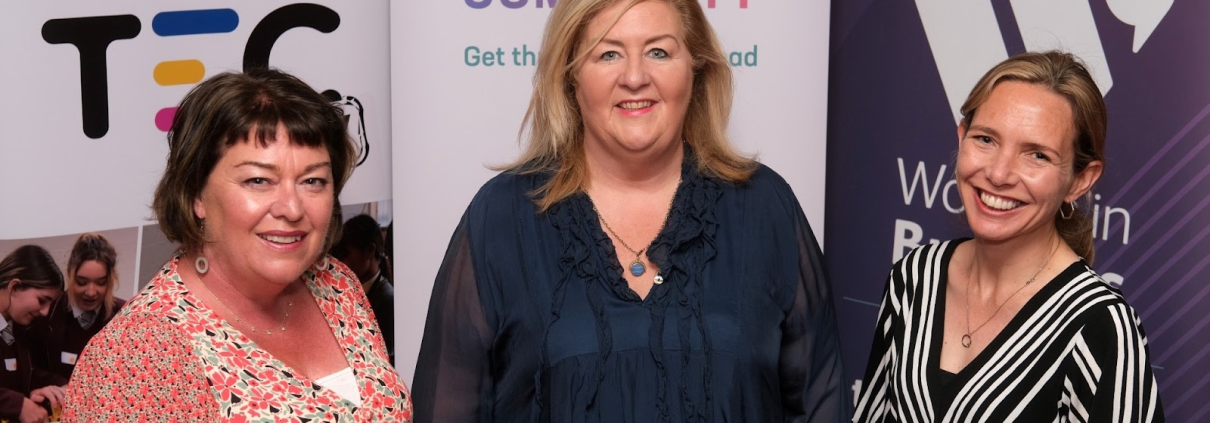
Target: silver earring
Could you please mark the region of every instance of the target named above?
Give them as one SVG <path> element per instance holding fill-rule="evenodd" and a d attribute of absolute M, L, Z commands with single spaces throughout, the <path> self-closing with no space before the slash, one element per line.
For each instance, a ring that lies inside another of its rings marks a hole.
<path fill-rule="evenodd" d="M 199 255 L 196 259 L 194 263 L 195 269 L 200 276 L 208 272 L 209 266 L 208 260 L 203 256 Z"/>
<path fill-rule="evenodd" d="M 1071 219 L 1074 215 L 1077 208 L 1076 203 L 1077 202 L 1073 201 L 1069 203 L 1064 203 L 1070 205 L 1071 211 L 1067 213 L 1063 213 L 1063 205 L 1061 204 L 1059 209 L 1061 218 L 1065 220 Z"/>

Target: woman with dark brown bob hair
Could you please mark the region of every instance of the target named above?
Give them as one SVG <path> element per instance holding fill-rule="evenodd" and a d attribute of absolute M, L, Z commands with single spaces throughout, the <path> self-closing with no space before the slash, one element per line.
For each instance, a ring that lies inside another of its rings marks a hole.
<path fill-rule="evenodd" d="M 955 176 L 972 237 L 918 247 L 898 262 L 890 272 L 854 422 L 1163 422 L 1164 416 L 1140 318 L 1119 292 L 1091 269 L 1095 254 L 1086 197 L 1104 171 L 1107 113 L 1103 96 L 1085 66 L 1069 52 L 1020 53 L 991 68 L 978 82 L 961 108 L 963 118 L 957 128 L 958 149 Z"/>
<path fill-rule="evenodd" d="M 102 421 L 131 419 L 206 421 L 291 420 L 377 422 L 410 420 L 411 408 L 408 392 L 389 362 L 381 334 L 354 273 L 325 253 L 340 235 L 339 194 L 352 171 L 352 149 L 341 112 L 299 79 L 276 70 L 257 69 L 242 73 L 221 73 L 196 86 L 181 102 L 169 133 L 169 155 L 165 173 L 156 191 L 153 207 L 165 235 L 182 246 L 175 256 L 89 345 L 79 359 L 67 397 L 65 421 Z"/>
<path fill-rule="evenodd" d="M 559 0 L 548 19 L 527 117 L 529 139 L 526 153 L 480 189 L 454 233 L 435 284 L 414 381 L 418 422 L 847 422 L 851 405 L 841 365 L 832 297 L 814 235 L 789 185 L 772 170 L 733 150 L 726 135 L 732 96 L 732 73 L 698 0 Z"/>

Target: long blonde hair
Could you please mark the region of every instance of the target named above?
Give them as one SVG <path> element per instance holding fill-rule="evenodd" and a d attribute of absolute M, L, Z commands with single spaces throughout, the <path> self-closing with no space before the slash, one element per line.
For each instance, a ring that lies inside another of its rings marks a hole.
<path fill-rule="evenodd" d="M 1104 154 L 1108 116 L 1103 96 L 1084 64 L 1072 54 L 1058 51 L 1022 53 L 1005 60 L 988 71 L 975 86 L 961 108 L 963 125 L 969 127 L 978 109 L 990 96 L 993 89 L 999 82 L 1013 80 L 1044 86 L 1067 100 L 1072 108 L 1075 137 L 1072 141 L 1075 153 L 1072 168 L 1073 174 L 1079 174 L 1093 161 L 1104 161 Z M 1095 252 L 1092 218 L 1084 212 L 1088 207 L 1072 209 L 1071 218 L 1063 219 L 1060 210 L 1055 210 L 1054 221 L 1059 234 L 1073 250 L 1090 264 L 1094 262 Z"/>
<path fill-rule="evenodd" d="M 733 95 L 732 72 L 716 36 L 697 0 L 560 0 L 546 23 L 541 52 L 534 78 L 534 89 L 522 126 L 522 134 L 528 125 L 529 133 L 526 150 L 518 160 L 497 169 L 526 173 L 553 172 L 553 177 L 531 195 L 539 210 L 544 211 L 561 200 L 582 190 L 586 177 L 586 162 L 583 149 L 584 125 L 576 98 L 574 71 L 605 34 L 592 34 L 594 40 L 581 51 L 578 47 L 588 24 L 605 9 L 624 1 L 626 5 L 610 26 L 621 18 L 621 14 L 641 1 L 663 1 L 673 6 L 680 16 L 688 50 L 693 57 L 694 69 L 693 92 L 681 132 L 691 147 L 700 172 L 730 182 L 745 182 L 757 166 L 752 158 L 741 155 L 732 148 L 726 135 Z"/>
<path fill-rule="evenodd" d="M 68 288 L 66 292 L 71 303 L 76 303 L 78 300 L 74 289 L 69 289 L 77 285 L 77 274 L 81 266 L 88 261 L 96 261 L 106 268 L 107 277 L 106 290 L 102 303 L 102 318 L 109 319 L 116 312 L 115 305 L 115 294 L 120 280 L 116 266 L 117 262 L 117 252 L 103 235 L 95 233 L 85 233 L 79 237 L 73 246 L 67 265 L 67 280 Z"/>

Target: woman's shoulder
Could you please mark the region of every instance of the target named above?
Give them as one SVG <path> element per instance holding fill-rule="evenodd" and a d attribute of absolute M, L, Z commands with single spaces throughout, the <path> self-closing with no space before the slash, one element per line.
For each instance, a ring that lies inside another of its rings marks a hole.
<path fill-rule="evenodd" d="M 549 179 L 549 174 L 535 173 L 525 173 L 509 170 L 498 174 L 484 183 L 474 196 L 465 212 L 470 224 L 476 222 L 490 226 L 503 221 L 516 219 L 523 215 L 534 216 L 538 212 L 532 199 L 531 195 Z"/>
<path fill-rule="evenodd" d="M 315 272 L 309 271 L 303 277 L 312 282 L 311 292 L 321 303 L 321 307 L 333 313 L 343 310 L 353 310 L 357 315 L 341 316 L 342 319 L 351 319 L 370 320 L 369 314 L 371 309 L 368 302 L 367 293 L 362 290 L 362 284 L 356 277 L 355 273 L 343 263 L 331 256 L 327 256 L 320 263 Z M 347 305 L 358 305 L 350 309 L 346 309 L 342 307 L 329 307 L 329 305 Z M 382 280 L 374 285 L 384 284 Z"/>
<path fill-rule="evenodd" d="M 799 208 L 799 201 L 788 182 L 778 173 L 764 164 L 757 163 L 755 169 L 748 179 L 742 182 L 730 183 L 714 178 L 707 178 L 715 181 L 723 193 L 723 202 L 730 202 L 751 210 L 778 214 L 783 215 Z"/>
<path fill-rule="evenodd" d="M 545 183 L 552 175 L 548 172 L 523 172 L 516 170 L 506 170 L 497 174 L 484 183 L 475 195 L 475 200 L 493 200 L 512 199 L 520 197 L 528 199 L 528 194 Z"/>
<path fill-rule="evenodd" d="M 176 305 L 183 297 L 184 288 L 179 275 L 176 270 L 177 257 L 169 260 L 155 275 L 148 284 L 133 297 L 128 300 L 115 299 L 115 307 L 119 308 L 118 315 L 146 312 L 161 313 L 168 310 L 168 305 Z"/>
<path fill-rule="evenodd" d="M 914 275 L 927 274 L 934 275 L 933 280 L 940 280 L 940 276 L 948 272 L 948 265 L 959 245 L 968 239 L 960 238 L 951 240 L 921 245 L 909 251 L 892 266 L 892 279 L 901 281 L 909 285 L 914 285 L 920 282 Z M 931 272 L 924 272 L 927 270 L 934 270 Z"/>
<path fill-rule="evenodd" d="M 773 193 L 781 193 L 793 195 L 792 189 L 787 181 L 778 173 L 767 165 L 758 162 L 755 169 L 747 180 L 741 184 L 736 184 L 736 188 L 753 191 L 767 191 Z"/>
<path fill-rule="evenodd" d="M 138 336 L 168 336 L 177 335 L 186 336 L 205 329 L 197 324 L 203 317 L 194 303 L 196 299 L 191 300 L 177 270 L 178 258 L 174 258 L 168 261 L 146 286 L 133 297 L 125 301 L 115 298 L 115 306 L 119 309 L 98 335 L 120 333 L 120 337 L 133 337 L 128 339 L 143 339 Z M 173 332 L 171 335 L 160 332 Z"/>
<path fill-rule="evenodd" d="M 168 312 L 145 306 L 134 309 L 126 308 L 89 341 L 75 366 L 68 389 L 64 421 L 102 421 L 127 414 L 134 408 L 192 421 L 208 421 L 215 416 L 214 397 L 209 390 L 200 361 L 195 354 L 195 339 L 182 320 L 174 319 Z M 147 304 L 136 297 L 131 303 Z"/>
<path fill-rule="evenodd" d="M 1096 321 L 1103 321 L 1111 314 L 1122 314 L 1131 316 L 1137 320 L 1137 312 L 1130 306 L 1121 290 L 1107 281 L 1082 259 L 1073 263 L 1060 277 L 1065 279 L 1063 294 L 1080 300 L 1073 306 L 1083 310 L 1079 317 Z"/>
<path fill-rule="evenodd" d="M 1132 351 L 1127 359 L 1139 361 L 1141 366 L 1149 366 L 1149 353 L 1145 348 L 1148 343 L 1142 319 L 1137 310 L 1130 305 L 1120 289 L 1108 282 L 1082 260 L 1074 263 L 1062 274 L 1063 284 L 1055 295 L 1051 312 L 1057 316 L 1064 316 L 1066 323 L 1077 327 L 1081 341 L 1093 355 L 1113 354 L 1125 351 Z"/>
<path fill-rule="evenodd" d="M 316 265 L 313 279 L 316 286 L 325 291 L 330 288 L 339 293 L 349 291 L 349 289 L 355 285 L 360 286 L 360 282 L 356 277 L 355 273 L 342 262 L 330 255 L 327 255 Z"/>

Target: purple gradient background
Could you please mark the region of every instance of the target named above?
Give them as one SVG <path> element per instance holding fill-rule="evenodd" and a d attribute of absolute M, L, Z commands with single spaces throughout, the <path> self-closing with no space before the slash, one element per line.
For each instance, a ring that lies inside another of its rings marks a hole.
<path fill-rule="evenodd" d="M 1133 28 L 1113 15 L 1104 0 L 1091 0 L 1091 7 L 1114 83 L 1106 98 L 1110 114 L 1106 173 L 1094 192 L 1102 195 L 1097 204 L 1129 209 L 1132 220 L 1128 245 L 1122 245 L 1121 218 L 1111 228 L 1108 241 L 1098 241 L 1095 269 L 1124 276 L 1122 289 L 1130 303 L 1141 314 L 1169 422 L 1210 421 L 1210 277 L 1206 277 L 1210 256 L 1210 97 L 1210 2 L 1177 1 L 1138 53 L 1132 52 Z M 836 291 L 846 369 L 853 380 L 863 376 L 877 310 L 892 254 L 895 219 L 906 219 L 924 227 L 924 238 L 948 239 L 968 234 L 960 219 L 944 210 L 939 197 L 931 210 L 920 205 L 919 188 L 912 206 L 904 205 L 896 157 L 903 157 L 910 179 L 918 161 L 927 162 L 931 181 L 942 163 L 951 167 L 956 143 L 955 126 L 914 1 L 845 0 L 833 2 L 831 46 L 825 234 L 827 262 Z M 1009 55 L 1023 50 L 1008 0 L 992 0 Z"/>

